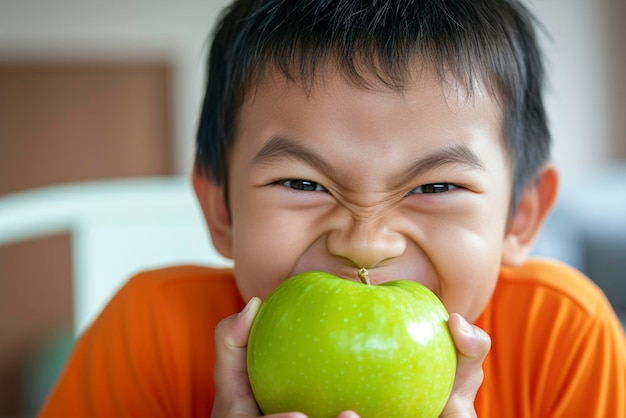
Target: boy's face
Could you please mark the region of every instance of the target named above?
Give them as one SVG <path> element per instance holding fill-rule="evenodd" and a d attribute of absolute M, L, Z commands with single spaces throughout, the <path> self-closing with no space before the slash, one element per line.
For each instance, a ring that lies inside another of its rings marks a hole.
<path fill-rule="evenodd" d="M 406 278 L 423 283 L 440 297 L 450 312 L 459 312 L 471 321 L 476 319 L 490 298 L 497 279 L 507 224 L 512 183 L 509 161 L 503 146 L 502 111 L 495 99 L 478 88 L 470 98 L 453 83 L 442 84 L 436 72 L 424 70 L 410 89 L 399 92 L 377 85 L 375 89 L 360 88 L 339 74 L 330 72 L 318 78 L 310 92 L 274 73 L 249 94 L 241 110 L 235 139 L 229 160 L 230 233 L 229 254 L 235 261 L 235 277 L 243 297 L 266 296 L 287 277 L 303 271 L 322 270 L 356 281 L 359 267 L 367 267 L 373 283 Z"/>

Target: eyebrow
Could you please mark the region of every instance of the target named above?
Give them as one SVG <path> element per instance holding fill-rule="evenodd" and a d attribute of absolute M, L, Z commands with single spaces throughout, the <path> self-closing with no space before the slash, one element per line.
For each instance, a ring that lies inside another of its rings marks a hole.
<path fill-rule="evenodd" d="M 484 170 L 485 168 L 482 162 L 479 158 L 466 144 L 458 143 L 454 143 L 431 152 L 417 159 L 403 175 L 399 177 L 398 184 L 403 184 L 426 173 L 447 165 L 458 165 L 465 166 L 469 170 Z"/>
<path fill-rule="evenodd" d="M 335 172 L 334 168 L 318 154 L 305 145 L 293 138 L 279 135 L 272 137 L 256 155 L 252 160 L 252 164 L 268 164 L 274 161 L 282 159 L 294 159 L 299 160 L 312 166 L 321 172 L 327 173 L 332 176 Z"/>
<path fill-rule="evenodd" d="M 332 178 L 337 178 L 337 172 L 323 157 L 296 139 L 286 136 L 278 135 L 271 138 L 255 156 L 252 161 L 253 164 L 268 164 L 279 159 L 293 159 L 301 161 Z M 424 156 L 420 156 L 402 175 L 398 176 L 397 184 L 404 184 L 426 173 L 447 165 L 462 165 L 471 170 L 484 170 L 484 165 L 475 153 L 465 144 L 456 143 L 433 151 Z"/>

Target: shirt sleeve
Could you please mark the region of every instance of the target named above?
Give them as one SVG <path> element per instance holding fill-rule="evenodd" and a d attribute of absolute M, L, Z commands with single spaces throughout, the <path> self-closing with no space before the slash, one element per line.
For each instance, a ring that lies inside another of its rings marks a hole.
<path fill-rule="evenodd" d="M 483 366 L 485 377 L 476 400 L 478 416 L 513 416 L 522 418 L 609 417 L 626 417 L 626 338 L 623 329 L 605 296 L 598 287 L 580 273 L 562 264 L 540 260 L 534 260 L 517 269 L 503 269 L 494 297 L 477 324 L 492 336 L 492 349 Z"/>
<path fill-rule="evenodd" d="M 560 417 L 582 416 L 587 417 L 626 417 L 626 345 L 623 328 L 607 303 L 599 303 L 596 315 L 587 327 L 579 329 L 580 336 L 571 347 L 561 347 L 563 367 L 555 380 L 555 389 L 552 393 L 552 404 L 544 405 L 550 409 L 541 416 Z"/>
<path fill-rule="evenodd" d="M 213 399 L 214 328 L 218 321 L 240 308 L 241 302 L 230 277 L 213 277 L 229 275 L 215 270 L 208 279 L 206 270 L 183 270 L 183 278 L 170 279 L 173 273 L 180 274 L 180 270 L 143 273 L 131 279 L 113 298 L 95 321 L 78 340 L 60 378 L 40 413 L 40 418 L 75 417 L 105 418 L 116 417 L 195 417 L 210 416 Z"/>

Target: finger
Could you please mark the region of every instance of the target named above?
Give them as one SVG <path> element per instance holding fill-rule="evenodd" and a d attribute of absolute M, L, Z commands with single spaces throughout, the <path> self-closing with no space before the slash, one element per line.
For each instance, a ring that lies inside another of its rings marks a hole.
<path fill-rule="evenodd" d="M 359 418 L 359 416 L 356 412 L 352 411 L 345 411 L 341 413 L 337 418 Z"/>
<path fill-rule="evenodd" d="M 217 326 L 215 332 L 215 348 L 216 362 L 214 370 L 214 376 L 216 392 L 212 417 L 241 416 L 259 416 L 258 408 L 250 387 L 247 373 L 246 358 L 247 341 L 251 325 L 261 304 L 260 298 L 252 298 L 240 313 L 229 317 L 221 321 Z"/>
<path fill-rule="evenodd" d="M 265 418 L 308 418 L 304 414 L 296 412 L 290 412 L 292 413 L 278 414 L 266 415 Z M 353 411 L 344 411 L 337 416 L 337 418 L 359 418 L 359 415 Z"/>
<path fill-rule="evenodd" d="M 450 398 L 441 416 L 446 417 L 475 417 L 474 401 L 479 388 L 483 380 L 482 364 L 488 354 L 491 344 L 489 336 L 480 328 L 470 324 L 460 314 L 452 314 L 448 320 L 448 325 L 453 339 L 457 348 L 457 368 L 455 380 Z"/>

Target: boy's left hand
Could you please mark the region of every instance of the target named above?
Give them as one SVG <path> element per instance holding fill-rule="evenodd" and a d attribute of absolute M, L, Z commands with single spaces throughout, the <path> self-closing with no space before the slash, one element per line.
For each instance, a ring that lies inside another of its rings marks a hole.
<path fill-rule="evenodd" d="M 484 378 L 482 365 L 490 349 L 491 343 L 490 337 L 479 327 L 469 324 L 460 314 L 452 314 L 447 322 L 457 349 L 457 369 L 452 392 L 441 415 L 442 418 L 476 417 L 474 402 L 479 388 Z"/>

